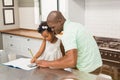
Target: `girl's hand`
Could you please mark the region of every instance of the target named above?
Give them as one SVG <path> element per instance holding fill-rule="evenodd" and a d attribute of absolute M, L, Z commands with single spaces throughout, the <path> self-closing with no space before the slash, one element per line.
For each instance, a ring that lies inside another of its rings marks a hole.
<path fill-rule="evenodd" d="M 37 60 L 34 56 L 31 61 L 31 63 L 35 63 L 36 59 Z"/>
<path fill-rule="evenodd" d="M 43 60 L 37 60 L 34 62 L 38 65 L 36 66 L 45 67 L 49 67 L 49 61 Z"/>

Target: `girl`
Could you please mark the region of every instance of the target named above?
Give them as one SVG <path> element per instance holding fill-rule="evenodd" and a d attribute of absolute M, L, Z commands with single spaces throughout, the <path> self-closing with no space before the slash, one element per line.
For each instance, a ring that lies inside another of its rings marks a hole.
<path fill-rule="evenodd" d="M 42 22 L 39 26 L 38 31 L 43 37 L 44 38 L 40 48 L 39 50 L 33 58 L 32 57 L 31 63 L 34 63 L 39 57 L 39 60 L 45 60 L 52 61 L 58 59 L 64 55 L 65 53 L 63 46 L 60 39 L 57 38 L 54 33 L 51 29 L 51 28 L 48 27 L 47 22 Z"/>

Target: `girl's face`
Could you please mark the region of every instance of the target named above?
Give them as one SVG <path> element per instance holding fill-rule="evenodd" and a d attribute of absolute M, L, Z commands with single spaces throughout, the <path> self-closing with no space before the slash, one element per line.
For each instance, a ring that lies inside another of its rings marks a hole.
<path fill-rule="evenodd" d="M 45 40 L 52 42 L 54 38 L 54 36 L 53 32 L 49 32 L 46 30 L 44 31 L 43 31 L 41 35 L 43 36 Z"/>

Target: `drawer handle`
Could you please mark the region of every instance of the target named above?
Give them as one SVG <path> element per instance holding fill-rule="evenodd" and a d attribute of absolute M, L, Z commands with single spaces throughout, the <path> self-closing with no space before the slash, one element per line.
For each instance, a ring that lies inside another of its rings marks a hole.
<path fill-rule="evenodd" d="M 27 39 L 27 41 L 30 41 L 30 39 Z"/>
<path fill-rule="evenodd" d="M 104 54 L 107 55 L 107 53 Z"/>
<path fill-rule="evenodd" d="M 9 37 L 12 38 L 12 36 Z"/>
<path fill-rule="evenodd" d="M 114 55 L 115 58 L 117 55 Z"/>
<path fill-rule="evenodd" d="M 10 44 L 10 46 L 13 46 L 13 44 Z"/>
<path fill-rule="evenodd" d="M 110 53 L 109 56 L 112 56 Z"/>

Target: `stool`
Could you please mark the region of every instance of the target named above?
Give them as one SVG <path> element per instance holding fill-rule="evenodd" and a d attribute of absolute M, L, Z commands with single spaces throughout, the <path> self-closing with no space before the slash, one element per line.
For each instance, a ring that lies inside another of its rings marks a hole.
<path fill-rule="evenodd" d="M 119 80 L 118 77 L 118 68 L 113 66 L 105 65 L 103 65 L 101 69 L 100 73 L 110 75 L 113 79 L 114 80 Z"/>
<path fill-rule="evenodd" d="M 104 74 L 100 74 L 98 75 L 96 80 L 112 80 L 112 77 L 108 75 Z"/>

